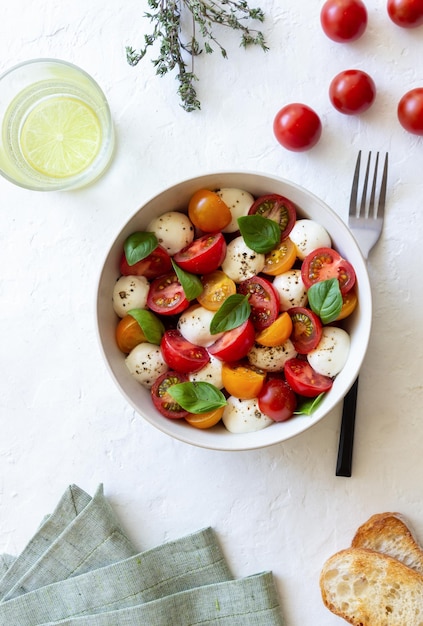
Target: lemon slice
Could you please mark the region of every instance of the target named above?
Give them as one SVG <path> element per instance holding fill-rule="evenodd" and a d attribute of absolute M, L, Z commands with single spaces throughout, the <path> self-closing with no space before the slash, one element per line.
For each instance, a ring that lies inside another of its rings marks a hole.
<path fill-rule="evenodd" d="M 38 104 L 29 114 L 22 128 L 20 140 L 23 156 L 31 167 L 46 176 L 54 178 L 62 178 L 74 176 L 89 167 L 95 158 L 99 150 L 102 136 L 99 120 L 93 109 L 78 99 L 65 96 L 54 96 Z"/>

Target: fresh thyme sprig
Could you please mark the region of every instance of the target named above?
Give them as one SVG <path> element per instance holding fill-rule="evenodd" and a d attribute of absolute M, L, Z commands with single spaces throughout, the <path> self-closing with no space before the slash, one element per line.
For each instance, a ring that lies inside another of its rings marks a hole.
<path fill-rule="evenodd" d="M 179 82 L 178 92 L 183 108 L 189 112 L 201 108 L 194 85 L 198 78 L 194 72 L 194 58 L 202 52 L 202 44 L 206 53 L 213 53 L 213 45 L 219 49 L 223 57 L 227 59 L 227 52 L 215 37 L 213 29 L 215 23 L 241 32 L 241 46 L 245 48 L 250 45 L 259 45 L 264 51 L 268 50 L 262 32 L 249 27 L 245 20 L 264 21 L 264 12 L 259 8 L 250 8 L 246 0 L 148 0 L 148 5 L 152 11 L 144 14 L 154 25 L 152 33 L 144 36 L 144 47 L 137 51 L 130 46 L 126 47 L 127 62 L 134 67 L 145 56 L 149 48 L 157 42 L 159 46 L 159 55 L 152 61 L 158 75 L 162 76 L 176 68 L 178 72 L 176 76 Z M 191 33 L 185 38 L 182 32 L 182 23 L 185 16 L 190 13 Z M 190 58 L 190 64 L 186 63 L 187 54 Z M 197 27 L 201 36 L 201 43 L 197 33 Z"/>

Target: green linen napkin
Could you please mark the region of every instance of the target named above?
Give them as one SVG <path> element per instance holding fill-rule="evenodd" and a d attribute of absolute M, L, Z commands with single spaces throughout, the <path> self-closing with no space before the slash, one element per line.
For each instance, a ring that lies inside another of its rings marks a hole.
<path fill-rule="evenodd" d="M 150 601 L 195 587 L 217 582 L 231 580 L 232 576 L 217 543 L 212 529 L 208 528 L 198 532 L 102 568 L 43 587 L 19 597 L 0 604 L 0 623 L 9 626 L 20 626 L 61 620 L 104 611 L 112 611 Z"/>
<path fill-rule="evenodd" d="M 15 561 L 17 559 L 13 556 L 8 554 L 2 554 L 4 555 L 0 555 L 0 579 L 10 568 Z"/>
<path fill-rule="evenodd" d="M 2 602 L 38 588 L 109 564 L 121 559 L 134 555 L 136 551 L 124 533 L 109 503 L 104 497 L 102 484 L 100 485 L 92 499 L 76 486 L 71 486 L 65 493 L 53 514 L 47 518 L 21 555 L 3 577 L 0 583 L 0 596 Z"/>
<path fill-rule="evenodd" d="M 279 607 L 273 577 L 269 571 L 247 578 L 199 587 L 177 594 L 170 595 L 155 601 L 129 608 L 84 617 L 46 623 L 42 626 L 132 626 L 136 625 L 157 626 L 233 626 L 284 626 Z"/>
<path fill-rule="evenodd" d="M 46 517 L 38 532 L 30 541 L 21 554 L 14 562 L 13 567 L 9 560 L 10 567 L 5 568 L 2 579 L 0 581 L 0 599 L 4 598 L 7 593 L 20 578 L 42 555 L 48 545 L 50 545 L 91 500 L 90 496 L 76 486 L 72 485 L 64 493 L 52 515 Z M 9 559 L 11 555 L 7 555 Z M 7 576 L 4 575 L 7 571 Z"/>
<path fill-rule="evenodd" d="M 207 528 L 141 553 L 137 553 L 122 530 L 110 506 L 104 497 L 102 484 L 92 498 L 73 484 L 67 490 L 53 513 L 48 516 L 20 556 L 13 560 L 8 554 L 0 558 L 0 572 L 4 572 L 1 579 L 0 624 L 6 626 L 130 626 L 142 624 L 149 626 L 188 626 L 214 624 L 221 626 L 281 626 L 283 622 L 272 573 L 268 572 L 245 578 L 234 580 L 211 528 Z"/>

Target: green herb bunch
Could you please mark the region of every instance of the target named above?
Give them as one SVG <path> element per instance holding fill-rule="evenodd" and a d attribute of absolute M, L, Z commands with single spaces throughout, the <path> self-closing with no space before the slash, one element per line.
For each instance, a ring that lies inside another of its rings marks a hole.
<path fill-rule="evenodd" d="M 226 50 L 215 37 L 213 29 L 215 23 L 241 32 L 241 46 L 258 45 L 266 52 L 267 48 L 262 32 L 249 27 L 246 20 L 264 21 L 264 12 L 259 8 L 250 8 L 246 0 L 147 0 L 151 11 L 144 14 L 154 26 L 152 32 L 144 37 L 145 46 L 138 51 L 129 46 L 125 48 L 129 64 L 135 66 L 146 54 L 150 47 L 157 43 L 160 54 L 152 61 L 158 75 L 162 76 L 176 68 L 178 72 L 176 77 L 179 82 L 178 94 L 185 110 L 190 112 L 201 108 L 194 85 L 198 79 L 194 72 L 194 58 L 204 51 L 212 54 L 214 45 L 219 49 L 223 57 L 227 58 Z M 190 23 L 189 32 L 184 36 L 182 25 Z M 190 64 L 185 61 L 190 57 Z"/>

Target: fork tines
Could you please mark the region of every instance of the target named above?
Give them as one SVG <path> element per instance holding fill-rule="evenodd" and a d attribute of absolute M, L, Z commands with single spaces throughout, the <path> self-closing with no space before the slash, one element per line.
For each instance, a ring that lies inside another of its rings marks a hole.
<path fill-rule="evenodd" d="M 366 203 L 372 157 L 372 153 L 369 152 L 363 181 L 360 181 L 361 149 L 357 158 L 350 200 L 349 215 L 356 217 L 371 217 L 376 218 L 382 216 L 386 198 L 387 177 L 388 163 L 388 153 L 385 154 L 385 159 L 383 169 L 378 201 L 376 204 L 376 193 L 378 177 L 379 155 L 377 151 L 373 171 L 373 175 L 371 179 L 371 191 L 368 202 Z M 356 201 L 361 190 L 361 195 L 360 204 Z"/>

